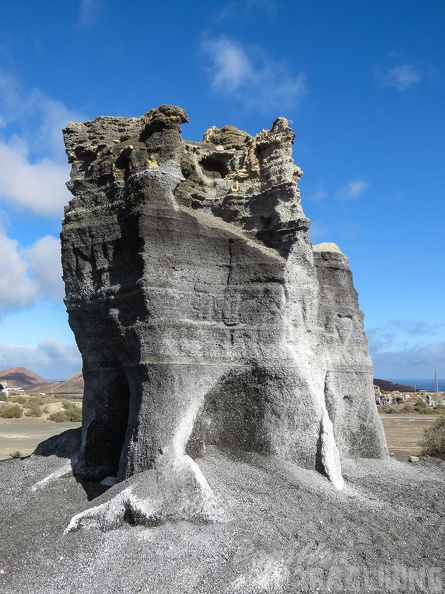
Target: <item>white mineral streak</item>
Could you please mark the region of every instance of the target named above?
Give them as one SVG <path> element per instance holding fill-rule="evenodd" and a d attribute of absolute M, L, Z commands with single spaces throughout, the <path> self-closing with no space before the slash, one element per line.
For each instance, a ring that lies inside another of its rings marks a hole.
<path fill-rule="evenodd" d="M 72 474 L 72 466 L 77 462 L 77 458 L 72 459 L 74 460 L 70 460 L 65 463 L 58 469 L 38 482 L 31 486 L 31 490 L 34 491 L 44 488 L 51 482 L 53 482 L 62 477 L 68 475 Z"/>

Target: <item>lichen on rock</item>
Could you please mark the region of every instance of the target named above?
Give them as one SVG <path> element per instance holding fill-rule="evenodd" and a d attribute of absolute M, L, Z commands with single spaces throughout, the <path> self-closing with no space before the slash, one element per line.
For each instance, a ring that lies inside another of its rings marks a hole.
<path fill-rule="evenodd" d="M 164 105 L 138 118 L 103 117 L 81 124 L 69 124 L 63 134 L 72 171 L 68 186 L 74 196 L 65 210 L 62 234 L 62 257 L 69 321 L 82 355 L 85 384 L 81 448 L 74 472 L 86 481 L 99 481 L 112 475 L 122 482 L 140 472 L 153 486 L 153 505 L 139 505 L 135 517 L 147 523 L 173 517 L 196 516 L 196 509 L 207 509 L 212 493 L 199 469 L 199 458 L 210 444 L 232 452 L 245 450 L 278 457 L 325 474 L 337 488 L 342 488 L 341 462 L 343 458 L 387 456 L 385 440 L 373 399 L 372 370 L 363 323 L 347 259 L 333 243 L 312 248 L 308 233 L 309 223 L 302 210 L 298 185 L 302 172 L 292 161 L 293 133 L 284 117 L 254 137 L 231 126 L 206 130 L 202 143 L 182 140 L 179 127 L 189 119 L 182 108 Z M 73 519 L 72 527 L 99 515 L 101 527 L 113 526 L 135 498 L 119 495 L 120 505 L 89 511 L 83 519 Z M 149 500 L 150 487 L 141 489 Z"/>

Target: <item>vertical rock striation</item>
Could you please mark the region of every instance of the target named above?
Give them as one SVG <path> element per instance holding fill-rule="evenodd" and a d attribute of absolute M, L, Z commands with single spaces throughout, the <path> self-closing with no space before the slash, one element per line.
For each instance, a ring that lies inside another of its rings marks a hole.
<path fill-rule="evenodd" d="M 97 481 L 112 475 L 121 481 L 137 473 L 148 473 L 147 482 L 156 486 L 158 504 L 138 513 L 138 519 L 186 514 L 212 495 L 196 461 L 208 445 L 275 455 L 325 474 L 338 488 L 342 488 L 341 459 L 351 457 L 386 457 L 386 443 L 373 401 L 372 368 L 363 328 L 363 322 L 346 257 L 332 243 L 312 247 L 297 185 L 302 172 L 293 162 L 291 154 L 294 135 L 284 117 L 254 137 L 233 127 L 209 128 L 200 144 L 182 140 L 179 126 L 188 120 L 185 111 L 177 107 L 163 105 L 139 118 L 102 117 L 82 124 L 70 124 L 64 131 L 67 154 L 72 166 L 69 188 L 75 197 L 66 208 L 62 234 L 62 256 L 69 320 L 82 355 L 85 384 L 82 442 L 76 473 L 84 479 Z M 120 499 L 120 508 L 138 507 L 129 495 Z"/>

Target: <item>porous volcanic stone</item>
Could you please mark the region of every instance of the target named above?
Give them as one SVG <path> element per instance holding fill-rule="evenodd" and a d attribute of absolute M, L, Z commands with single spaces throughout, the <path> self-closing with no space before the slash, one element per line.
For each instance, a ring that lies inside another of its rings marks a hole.
<path fill-rule="evenodd" d="M 111 476 L 121 481 L 141 472 L 114 500 L 73 519 L 71 529 L 95 518 L 104 528 L 117 525 L 126 513 L 134 523 L 149 523 L 171 517 L 211 516 L 212 493 L 197 463 L 207 445 L 275 456 L 325 474 L 337 488 L 342 489 L 342 458 L 386 458 L 388 449 L 374 402 L 371 363 L 356 294 L 346 256 L 334 244 L 311 245 L 297 185 L 302 173 L 290 156 L 295 135 L 283 117 L 254 137 L 231 126 L 208 129 L 201 143 L 182 140 L 179 126 L 189 120 L 183 108 L 163 105 L 138 118 L 102 117 L 80 124 L 69 124 L 63 133 L 72 168 L 69 188 L 74 196 L 65 210 L 62 235 L 62 258 L 69 320 L 82 355 L 85 385 L 81 447 L 75 473 L 84 480 L 99 481 Z"/>

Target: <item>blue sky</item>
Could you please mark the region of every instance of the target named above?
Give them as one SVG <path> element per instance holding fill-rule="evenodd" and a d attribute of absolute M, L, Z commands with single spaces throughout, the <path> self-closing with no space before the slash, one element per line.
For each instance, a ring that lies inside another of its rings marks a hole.
<path fill-rule="evenodd" d="M 441 0 L 224 0 L 216 1 L 84 0 L 24 0 L 0 3 L 0 369 L 24 365 L 48 379 L 65 379 L 80 370 L 81 362 L 64 308 L 58 237 L 64 207 L 70 196 L 64 185 L 69 175 L 60 130 L 69 121 L 81 121 L 103 115 L 138 116 L 163 103 L 178 104 L 187 110 L 191 122 L 183 127 L 183 137 L 198 141 L 209 126 L 235 125 L 253 134 L 269 127 L 277 116 L 289 117 L 296 135 L 294 159 L 305 173 L 300 183 L 304 211 L 311 220 L 312 242 L 334 241 L 350 259 L 377 378 L 432 378 L 434 363 L 445 376 L 445 344 L 443 232 L 445 217 L 443 178 L 445 154 L 445 3 Z"/>

